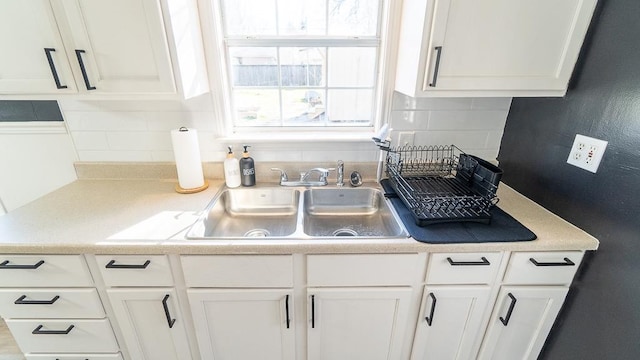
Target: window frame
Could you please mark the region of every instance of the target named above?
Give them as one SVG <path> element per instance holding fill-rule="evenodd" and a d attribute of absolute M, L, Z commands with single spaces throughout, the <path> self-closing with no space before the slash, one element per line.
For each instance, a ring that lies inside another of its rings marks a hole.
<path fill-rule="evenodd" d="M 394 86 L 397 44 L 401 11 L 401 2 L 390 0 L 380 0 L 379 40 L 365 40 L 378 42 L 378 52 L 371 124 L 367 126 L 321 126 L 317 127 L 301 126 L 258 126 L 252 127 L 236 126 L 234 122 L 234 110 L 232 106 L 232 89 L 230 75 L 230 64 L 224 37 L 221 0 L 198 0 L 201 11 L 201 18 L 203 33 L 203 39 L 209 73 L 209 78 L 216 120 L 217 138 L 230 140 L 243 139 L 250 139 L 254 141 L 300 141 L 301 137 L 315 140 L 370 141 L 372 134 L 386 122 L 391 110 L 391 100 Z M 279 39 L 267 39 L 274 42 L 269 46 L 292 46 L 297 40 Z M 318 43 L 327 44 L 327 39 L 318 39 Z M 268 38 L 263 36 L 260 41 Z M 316 41 L 309 37 L 311 42 Z"/>

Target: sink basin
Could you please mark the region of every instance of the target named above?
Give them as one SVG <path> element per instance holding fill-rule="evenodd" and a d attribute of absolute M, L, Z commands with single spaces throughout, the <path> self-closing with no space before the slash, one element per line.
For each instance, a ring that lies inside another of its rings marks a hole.
<path fill-rule="evenodd" d="M 213 199 L 197 222 L 188 231 L 186 237 L 194 240 L 245 239 L 253 238 L 306 240 L 319 239 L 343 239 L 347 237 L 354 239 L 407 237 L 406 231 L 399 223 L 386 201 L 381 191 L 373 188 L 341 188 L 261 187 L 241 188 L 223 188 Z"/>
<path fill-rule="evenodd" d="M 263 237 L 286 237 L 296 232 L 300 194 L 300 190 L 274 187 L 272 188 L 247 188 L 226 189 L 217 195 L 205 210 L 205 215 L 194 224 L 187 234 L 187 238 L 194 239 L 213 239 Z"/>
<path fill-rule="evenodd" d="M 333 188 L 329 189 L 319 188 L 305 190 L 303 202 L 303 230 L 306 235 L 314 237 L 336 237 L 340 236 L 357 237 L 393 237 L 402 236 L 404 231 L 399 225 L 385 200 L 383 195 L 379 190 L 370 188 Z"/>

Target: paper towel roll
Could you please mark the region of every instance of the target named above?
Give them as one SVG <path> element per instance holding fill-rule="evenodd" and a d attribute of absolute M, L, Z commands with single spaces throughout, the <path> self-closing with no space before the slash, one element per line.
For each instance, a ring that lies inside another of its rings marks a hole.
<path fill-rule="evenodd" d="M 184 189 L 194 189 L 204 186 L 204 179 L 197 134 L 197 130 L 181 127 L 180 129 L 172 130 L 171 135 L 179 183 L 179 186 Z"/>

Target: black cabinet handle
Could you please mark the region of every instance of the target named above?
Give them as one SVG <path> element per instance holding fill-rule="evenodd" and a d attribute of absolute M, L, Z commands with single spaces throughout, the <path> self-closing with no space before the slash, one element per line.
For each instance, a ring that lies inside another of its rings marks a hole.
<path fill-rule="evenodd" d="M 1 263 L 0 264 L 0 269 L 36 269 L 38 268 L 46 262 L 42 260 L 41 260 L 36 263 L 32 265 L 10 265 L 10 260 L 6 260 Z"/>
<path fill-rule="evenodd" d="M 442 46 L 438 46 L 434 48 L 437 53 L 435 67 L 432 82 L 428 85 L 431 87 L 436 87 L 436 85 L 439 69 L 441 56 L 442 50 Z"/>
<path fill-rule="evenodd" d="M 451 266 L 476 266 L 474 265 L 485 266 L 490 265 L 490 262 L 485 258 L 487 257 L 481 257 L 481 261 L 462 261 L 458 262 L 451 259 L 453 258 L 447 256 L 447 260 Z"/>
<path fill-rule="evenodd" d="M 57 89 L 64 89 L 69 88 L 65 85 L 61 85 L 61 84 L 53 59 L 50 52 L 54 52 L 57 51 L 53 48 L 44 48 L 45 53 L 55 82 Z"/>
<path fill-rule="evenodd" d="M 430 295 L 428 296 L 432 298 L 432 303 L 429 316 L 424 318 L 426 321 L 429 327 L 430 325 L 431 327 L 433 319 L 437 300 L 434 294 L 432 292 L 428 294 Z"/>
<path fill-rule="evenodd" d="M 508 295 L 511 299 L 511 300 L 507 313 L 506 318 L 500 317 L 499 319 L 505 327 L 506 326 L 507 326 L 509 322 L 513 312 L 517 300 L 512 293 L 508 293 Z"/>
<path fill-rule="evenodd" d="M 81 54 L 85 53 L 85 50 L 80 50 L 76 49 L 75 51 L 77 58 L 83 77 L 85 84 L 87 90 L 94 90 L 97 88 L 93 86 L 91 86 L 85 66 Z"/>
<path fill-rule="evenodd" d="M 285 301 L 286 319 L 286 326 L 288 330 L 290 327 L 290 322 L 289 305 L 289 296 L 287 293 Z"/>
<path fill-rule="evenodd" d="M 539 262 L 533 258 L 528 259 L 536 266 L 575 266 L 575 263 L 570 260 L 570 259 L 566 257 L 562 260 L 564 260 L 564 262 Z"/>
<path fill-rule="evenodd" d="M 162 302 L 163 307 L 166 318 L 169 328 L 172 328 L 174 325 L 176 321 L 176 319 L 172 319 L 172 318 L 169 311 L 167 302 L 170 296 L 169 294 L 166 294 Z"/>
<path fill-rule="evenodd" d="M 311 320 L 312 328 L 315 328 L 315 295 L 311 295 Z"/>
<path fill-rule="evenodd" d="M 66 330 L 41 330 L 43 326 L 44 325 L 38 325 L 32 332 L 32 334 L 43 335 L 51 335 L 49 334 L 58 335 L 66 335 L 70 333 L 70 332 L 74 327 L 74 325 L 70 325 Z"/>
<path fill-rule="evenodd" d="M 22 295 L 16 300 L 15 300 L 14 304 L 25 305 L 52 305 L 61 297 L 57 295 L 55 296 L 50 300 L 25 300 L 27 296 L 28 295 Z"/>
<path fill-rule="evenodd" d="M 118 269 L 146 269 L 150 263 L 150 260 L 146 260 L 144 264 L 137 265 L 137 264 L 131 265 L 133 264 L 115 264 L 116 260 L 112 260 L 107 263 L 105 267 L 107 268 Z"/>

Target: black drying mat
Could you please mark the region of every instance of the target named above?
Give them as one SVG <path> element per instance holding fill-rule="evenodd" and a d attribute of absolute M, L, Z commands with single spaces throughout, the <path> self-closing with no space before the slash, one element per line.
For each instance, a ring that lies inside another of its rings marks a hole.
<path fill-rule="evenodd" d="M 530 241 L 536 239 L 536 235 L 515 219 L 497 206 L 492 207 L 490 211 L 492 217 L 490 225 L 473 222 L 453 222 L 432 224 L 422 227 L 416 225 L 414 218 L 401 199 L 397 197 L 393 188 L 388 179 L 381 180 L 381 185 L 410 235 L 417 241 L 428 243 L 473 243 L 496 242 Z"/>

